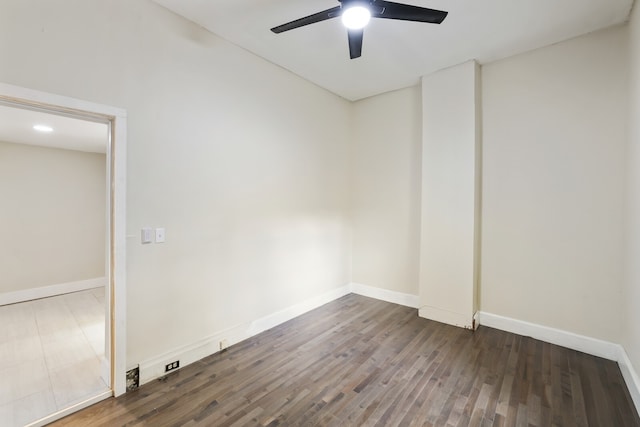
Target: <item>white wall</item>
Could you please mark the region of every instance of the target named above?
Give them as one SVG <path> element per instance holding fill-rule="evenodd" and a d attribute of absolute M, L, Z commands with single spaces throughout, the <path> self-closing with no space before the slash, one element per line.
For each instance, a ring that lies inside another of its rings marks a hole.
<path fill-rule="evenodd" d="M 480 309 L 484 311 L 611 341 L 621 343 L 625 296 L 623 288 L 625 154 L 626 98 L 626 28 L 618 27 L 578 38 L 483 66 L 482 72 L 483 112 L 483 188 Z M 370 98 L 355 104 L 354 189 L 354 230 L 353 281 L 392 290 L 416 294 L 412 287 L 397 287 L 393 282 L 416 273 L 412 264 L 403 265 L 400 257 L 389 254 L 420 233 L 420 223 L 407 221 L 399 206 L 415 206 L 420 198 L 407 174 L 412 165 L 406 156 L 420 154 L 419 148 L 409 149 L 415 142 L 412 127 L 422 125 L 405 119 L 418 112 L 419 95 L 408 89 Z M 386 118 L 385 125 L 395 133 L 393 137 L 374 125 Z"/>
<path fill-rule="evenodd" d="M 132 364 L 277 311 L 350 282 L 349 159 L 351 104 L 221 39 L 146 0 L 54 0 L 50 1 L 0 0 L 0 81 L 123 108 L 128 111 L 128 246 L 127 303 L 128 366 Z M 140 246 L 139 229 L 143 226 L 166 227 L 167 243 Z"/>
<path fill-rule="evenodd" d="M 354 151 L 352 163 L 353 172 L 353 282 L 412 295 L 418 295 L 420 203 L 421 99 L 420 87 L 416 86 L 370 98 L 354 103 Z"/>
<path fill-rule="evenodd" d="M 623 221 L 627 106 L 626 31 L 622 26 L 575 39 L 484 66 L 482 71 L 483 93 L 483 198 L 482 223 L 481 306 L 483 311 L 527 321 L 614 342 L 621 342 L 624 299 L 622 283 L 624 226 Z"/>
<path fill-rule="evenodd" d="M 105 277 L 106 197 L 106 160 L 104 154 L 91 153 L 10 143 L 0 142 L 0 233 L 0 294 L 100 277 Z"/>
<path fill-rule="evenodd" d="M 628 177 L 627 233 L 626 292 L 625 296 L 626 310 L 624 346 L 628 353 L 636 372 L 640 372 L 640 213 L 640 119 L 640 57 L 640 7 L 636 2 L 629 25 L 629 40 L 630 64 L 629 73 L 630 79 L 629 130 Z"/>

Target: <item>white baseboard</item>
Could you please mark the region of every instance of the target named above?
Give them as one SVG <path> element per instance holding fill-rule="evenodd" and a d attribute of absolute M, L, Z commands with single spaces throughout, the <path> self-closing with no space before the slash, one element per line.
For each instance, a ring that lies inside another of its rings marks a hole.
<path fill-rule="evenodd" d="M 623 346 L 618 344 L 589 337 L 562 330 L 531 323 L 485 312 L 479 312 L 479 324 L 524 336 L 529 336 L 536 339 L 617 362 L 636 408 L 640 413 L 640 380 Z"/>
<path fill-rule="evenodd" d="M 235 344 L 305 313 L 350 293 L 351 291 L 349 284 L 341 287 L 287 308 L 245 324 L 238 325 L 202 339 L 197 342 L 180 347 L 139 363 L 139 381 L 141 385 L 165 375 L 165 365 L 176 360 L 180 360 L 180 367 L 186 366 L 221 350 L 220 344 L 224 339 L 228 346 Z"/>
<path fill-rule="evenodd" d="M 350 288 L 351 292 L 360 295 L 380 300 L 405 306 L 413 308 L 418 308 L 420 304 L 418 295 L 408 294 L 370 286 L 358 283 L 351 283 Z"/>
<path fill-rule="evenodd" d="M 97 403 L 110 397 L 113 396 L 112 390 L 108 390 L 100 393 L 95 396 L 49 415 L 41 419 L 26 425 L 25 427 L 40 427 L 45 426 L 53 422 L 61 419 L 69 415 L 79 411 Z"/>
<path fill-rule="evenodd" d="M 225 339 L 228 345 L 233 345 L 350 293 L 353 293 L 413 308 L 419 308 L 419 296 L 406 294 L 356 283 L 347 285 L 248 323 L 236 326 L 207 337 L 199 341 L 164 353 L 156 357 L 140 362 L 139 367 L 139 380 L 141 385 L 164 375 L 165 365 L 176 360 L 180 360 L 180 366 L 184 367 L 203 358 L 220 351 L 220 343 Z M 635 405 L 640 413 L 640 380 L 625 350 L 621 345 L 519 320 L 484 312 L 479 312 L 473 317 L 478 319 L 478 324 L 533 338 L 618 362 L 623 376 Z M 466 319 L 462 320 L 456 317 L 453 321 L 461 321 L 461 324 L 466 324 Z"/>
<path fill-rule="evenodd" d="M 543 341 L 611 360 L 618 361 L 619 353 L 619 345 L 609 342 L 577 334 L 570 332 L 498 315 L 480 311 L 479 314 L 479 324 L 525 336 L 529 336 Z"/>
<path fill-rule="evenodd" d="M 314 309 L 337 299 L 351 293 L 350 285 L 346 285 L 305 301 L 277 312 L 263 317 L 252 322 L 247 332 L 249 336 L 253 336 L 303 314 Z"/>
<path fill-rule="evenodd" d="M 186 366 L 212 354 L 220 352 L 220 342 L 225 340 L 230 346 L 303 314 L 350 293 L 354 293 L 369 297 L 414 308 L 418 307 L 419 301 L 417 296 L 382 289 L 356 283 L 352 283 L 336 289 L 261 318 L 249 323 L 236 326 L 219 332 L 194 343 L 180 347 L 139 363 L 139 380 L 141 385 L 164 375 L 165 365 L 176 360 L 180 360 L 180 367 Z"/>
<path fill-rule="evenodd" d="M 184 367 L 201 359 L 220 351 L 220 341 L 227 340 L 229 346 L 250 337 L 247 333 L 248 325 L 240 325 L 235 327 L 224 330 L 193 343 L 180 347 L 143 361 L 139 362 L 139 384 L 142 385 L 162 376 L 165 375 L 165 365 L 176 360 L 180 362 L 180 368 Z"/>
<path fill-rule="evenodd" d="M 13 304 L 43 298 L 100 287 L 106 285 L 106 278 L 104 277 L 90 279 L 53 285 L 16 291 L 3 293 L 0 294 L 0 306 L 3 305 Z"/>
<path fill-rule="evenodd" d="M 625 349 L 620 345 L 620 350 L 618 363 L 630 394 L 638 412 L 640 412 L 640 379 L 631 362 Z"/>

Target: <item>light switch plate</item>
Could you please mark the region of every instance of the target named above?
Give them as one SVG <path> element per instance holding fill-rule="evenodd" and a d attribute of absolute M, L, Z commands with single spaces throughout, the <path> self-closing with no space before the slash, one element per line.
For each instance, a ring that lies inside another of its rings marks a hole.
<path fill-rule="evenodd" d="M 147 244 L 152 243 L 152 229 L 148 227 L 145 227 L 141 229 L 141 243 L 143 244 Z"/>
<path fill-rule="evenodd" d="M 165 228 L 156 228 L 155 231 L 155 242 L 157 243 L 161 243 L 165 242 Z"/>

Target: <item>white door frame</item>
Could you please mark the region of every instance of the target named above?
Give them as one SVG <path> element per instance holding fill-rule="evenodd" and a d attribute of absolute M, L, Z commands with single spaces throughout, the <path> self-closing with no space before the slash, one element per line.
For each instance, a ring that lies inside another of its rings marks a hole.
<path fill-rule="evenodd" d="M 113 396 L 118 396 L 126 392 L 126 155 L 127 119 L 125 110 L 109 106 L 7 84 L 0 83 L 0 101 L 56 114 L 63 114 L 79 118 L 107 123 L 110 127 L 110 136 L 107 151 L 107 180 L 110 191 L 107 204 L 109 229 L 107 257 L 107 306 L 108 310 L 105 354 L 110 366 L 109 386 Z"/>

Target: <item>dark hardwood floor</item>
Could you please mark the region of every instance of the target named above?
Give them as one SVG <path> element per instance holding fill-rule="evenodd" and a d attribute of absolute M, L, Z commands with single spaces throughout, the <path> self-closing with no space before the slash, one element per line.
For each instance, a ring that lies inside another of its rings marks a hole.
<path fill-rule="evenodd" d="M 355 295 L 349 295 L 191 365 L 118 398 L 104 401 L 52 424 L 58 426 L 278 426 L 322 426 L 399 425 L 453 426 L 640 426 L 640 421 L 616 363 L 532 339 L 485 327 L 472 332 L 419 318 L 416 310 Z"/>

